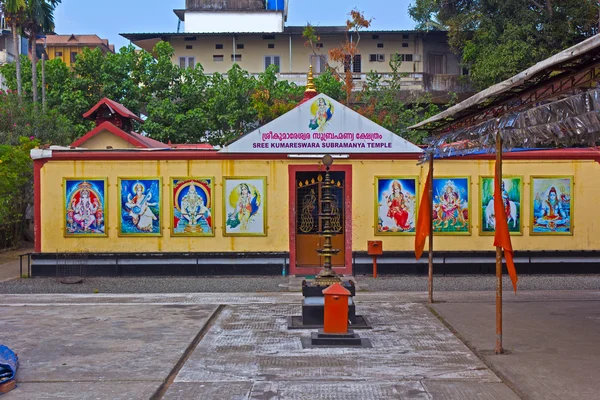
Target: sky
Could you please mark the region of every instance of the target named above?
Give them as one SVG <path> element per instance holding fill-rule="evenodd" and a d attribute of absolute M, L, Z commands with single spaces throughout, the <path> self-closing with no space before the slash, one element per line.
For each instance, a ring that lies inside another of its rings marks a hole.
<path fill-rule="evenodd" d="M 177 32 L 178 19 L 172 9 L 185 9 L 185 0 L 103 0 L 99 2 L 88 0 L 62 0 L 55 12 L 55 30 L 57 34 L 98 34 L 101 38 L 106 39 L 118 49 L 129 44 L 128 40 L 118 35 L 122 33 Z M 316 26 L 344 25 L 350 11 L 355 8 L 363 12 L 364 16 L 373 19 L 370 29 L 377 30 L 409 30 L 414 28 L 415 23 L 408 15 L 408 7 L 415 0 L 289 0 L 288 20 L 286 26 L 304 26 L 308 22 Z M 183 24 L 180 31 L 183 32 Z"/>

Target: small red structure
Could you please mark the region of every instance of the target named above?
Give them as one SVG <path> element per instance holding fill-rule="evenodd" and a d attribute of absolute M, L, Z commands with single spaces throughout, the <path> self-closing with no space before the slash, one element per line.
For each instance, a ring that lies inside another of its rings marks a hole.
<path fill-rule="evenodd" d="M 374 256 L 373 257 L 373 277 L 376 278 L 377 276 L 377 264 L 376 260 L 378 255 L 382 255 L 383 253 L 382 245 L 382 241 L 368 241 L 368 255 Z"/>
<path fill-rule="evenodd" d="M 348 322 L 349 300 L 351 293 L 339 283 L 335 283 L 322 291 L 324 295 L 324 325 L 323 332 L 327 334 L 344 334 L 348 332 Z"/>

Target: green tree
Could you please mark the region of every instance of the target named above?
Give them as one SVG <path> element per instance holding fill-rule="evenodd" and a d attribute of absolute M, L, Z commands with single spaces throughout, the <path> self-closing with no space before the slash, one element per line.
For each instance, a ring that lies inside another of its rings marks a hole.
<path fill-rule="evenodd" d="M 11 248 L 19 245 L 26 224 L 25 215 L 27 205 L 31 203 L 33 196 L 33 174 L 32 161 L 29 155 L 30 150 L 40 143 L 21 136 L 18 145 L 0 145 L 0 248 Z"/>
<path fill-rule="evenodd" d="M 462 62 L 470 69 L 472 81 L 481 89 L 508 78 L 541 60 L 586 38 L 598 33 L 598 22 L 599 5 L 597 0 L 417 0 L 408 10 L 420 29 L 446 28 L 449 32 L 449 43 L 455 51 L 462 53 Z"/>
<path fill-rule="evenodd" d="M 36 46 L 37 42 L 37 38 L 40 33 L 51 32 L 54 30 L 54 12 L 55 8 L 62 0 L 26 0 L 26 6 L 24 12 L 23 20 L 21 25 L 28 38 L 32 64 L 32 93 L 34 105 L 38 102 L 37 62 L 37 51 Z"/>
<path fill-rule="evenodd" d="M 21 64 L 19 46 L 20 40 L 19 35 L 20 25 L 22 22 L 24 12 L 26 5 L 26 0 L 2 0 L 0 3 L 1 8 L 6 20 L 10 25 L 13 38 L 13 54 L 15 55 L 16 73 L 16 77 L 18 96 L 22 97 L 22 91 Z"/>

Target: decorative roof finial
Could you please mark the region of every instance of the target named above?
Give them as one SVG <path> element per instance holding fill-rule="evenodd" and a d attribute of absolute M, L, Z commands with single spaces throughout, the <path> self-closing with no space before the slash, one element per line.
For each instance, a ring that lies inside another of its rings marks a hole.
<path fill-rule="evenodd" d="M 316 92 L 316 88 L 314 84 L 313 69 L 312 65 L 310 65 L 307 79 L 307 83 L 305 92 Z"/>

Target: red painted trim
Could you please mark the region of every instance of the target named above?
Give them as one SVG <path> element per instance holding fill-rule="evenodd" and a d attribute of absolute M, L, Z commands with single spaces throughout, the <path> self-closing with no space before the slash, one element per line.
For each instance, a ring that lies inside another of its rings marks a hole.
<path fill-rule="evenodd" d="M 296 267 L 296 196 L 295 189 L 296 172 L 316 171 L 325 170 L 318 165 L 289 165 L 288 170 L 289 198 L 288 203 L 290 204 L 289 211 L 289 217 L 290 275 L 294 275 L 298 273 L 307 274 L 315 274 L 319 272 L 321 268 L 302 268 L 301 270 Z M 331 167 L 331 171 L 340 171 L 345 172 L 345 184 L 346 191 L 345 206 L 345 223 L 344 227 L 345 241 L 345 268 L 336 268 L 336 271 L 343 274 L 352 274 L 352 165 L 348 164 L 335 164 Z"/>
<path fill-rule="evenodd" d="M 145 148 L 149 148 L 149 146 L 144 143 L 131 135 L 128 134 L 124 131 L 107 121 L 99 125 L 71 144 L 71 146 L 75 147 L 79 147 L 88 140 L 101 132 L 105 130 L 119 137 L 129 143 L 135 146 Z"/>
<path fill-rule="evenodd" d="M 564 149 L 537 150 L 510 152 L 503 153 L 503 159 L 514 160 L 595 160 L 600 162 L 600 151 L 596 148 L 568 148 Z M 495 160 L 495 155 L 493 152 L 488 154 L 472 155 L 458 156 L 441 159 L 436 159 L 437 161 L 448 160 Z"/>
<path fill-rule="evenodd" d="M 41 170 L 43 166 L 49 159 L 38 159 L 34 161 L 34 251 L 38 253 L 41 252 L 42 237 L 41 233 Z"/>

